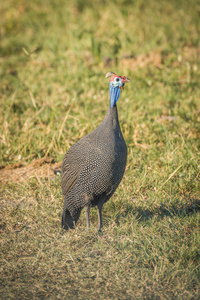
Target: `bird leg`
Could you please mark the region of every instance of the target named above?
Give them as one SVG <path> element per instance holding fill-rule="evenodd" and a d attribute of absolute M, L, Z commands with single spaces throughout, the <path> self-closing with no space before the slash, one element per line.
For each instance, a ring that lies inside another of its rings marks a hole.
<path fill-rule="evenodd" d="M 102 223 L 102 216 L 101 212 L 103 205 L 104 202 L 100 200 L 97 204 L 98 219 L 98 230 L 101 231 Z"/>
<path fill-rule="evenodd" d="M 90 205 L 89 204 L 85 206 L 85 210 L 86 222 L 86 227 L 89 228 L 90 226 L 89 216 L 90 212 Z"/>

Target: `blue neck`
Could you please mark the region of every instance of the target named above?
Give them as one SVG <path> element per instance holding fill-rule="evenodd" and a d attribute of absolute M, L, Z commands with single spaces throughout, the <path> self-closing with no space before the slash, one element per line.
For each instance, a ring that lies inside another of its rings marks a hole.
<path fill-rule="evenodd" d="M 113 108 L 111 107 L 116 106 L 116 104 L 119 98 L 121 90 L 120 89 L 118 86 L 115 87 L 112 82 L 112 80 L 109 85 L 110 97 L 110 107 Z"/>

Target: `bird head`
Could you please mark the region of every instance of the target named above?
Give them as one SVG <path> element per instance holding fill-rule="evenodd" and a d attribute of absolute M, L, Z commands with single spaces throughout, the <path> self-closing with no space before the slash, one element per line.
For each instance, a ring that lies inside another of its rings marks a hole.
<path fill-rule="evenodd" d="M 120 95 L 121 89 L 122 88 L 124 88 L 125 83 L 132 81 L 128 78 L 124 76 L 119 76 L 112 72 L 108 72 L 105 77 L 107 78 L 111 76 L 109 86 L 110 95 L 110 99 L 111 103 L 110 102 L 111 107 L 116 106 L 116 102 L 118 101 Z"/>

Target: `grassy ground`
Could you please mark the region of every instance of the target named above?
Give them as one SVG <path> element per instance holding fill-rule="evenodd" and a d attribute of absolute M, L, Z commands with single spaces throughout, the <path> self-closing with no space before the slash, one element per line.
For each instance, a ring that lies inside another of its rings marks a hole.
<path fill-rule="evenodd" d="M 9 0 L 1 2 L 1 42 L 0 47 L 1 59 L 0 111 L 1 165 L 7 165 L 21 161 L 27 163 L 47 155 L 59 162 L 72 144 L 99 125 L 109 107 L 108 80 L 104 78 L 109 70 L 131 78 L 132 83 L 126 85 L 118 103 L 118 109 L 121 126 L 128 148 L 128 161 L 125 175 L 119 188 L 103 210 L 104 227 L 101 235 L 96 231 L 97 215 L 95 208 L 91 212 L 91 229 L 87 233 L 83 211 L 76 230 L 67 232 L 61 229 L 60 222 L 63 202 L 59 177 L 48 180 L 36 178 L 23 183 L 1 183 L 1 291 L 0 298 L 5 299 L 174 299 L 200 299 L 200 178 L 199 172 L 200 128 L 200 101 L 199 82 L 200 74 L 199 15 L 200 7 L 198 1 L 143 1 L 71 1 L 42 1 Z"/>

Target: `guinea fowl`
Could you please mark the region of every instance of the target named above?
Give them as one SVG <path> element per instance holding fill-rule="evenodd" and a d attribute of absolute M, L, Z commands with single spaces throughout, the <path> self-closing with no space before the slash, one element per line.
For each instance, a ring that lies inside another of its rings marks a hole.
<path fill-rule="evenodd" d="M 108 72 L 105 77 L 111 77 L 109 85 L 110 97 L 110 107 L 102 123 L 92 132 L 82 138 L 70 148 L 64 157 L 62 164 L 62 191 L 64 199 L 64 204 L 62 218 L 62 227 L 66 229 L 73 228 L 79 218 L 82 208 L 85 207 L 86 219 L 86 226 L 89 227 L 89 219 L 90 207 L 97 206 L 98 216 L 98 229 L 100 230 L 102 226 L 102 220 L 101 211 L 104 203 L 108 201 L 115 191 L 122 179 L 125 169 L 127 157 L 127 148 L 120 128 L 116 103 L 119 98 L 121 90 L 126 82 L 130 82 L 130 80 L 124 76 L 118 76 L 112 72 Z"/>

